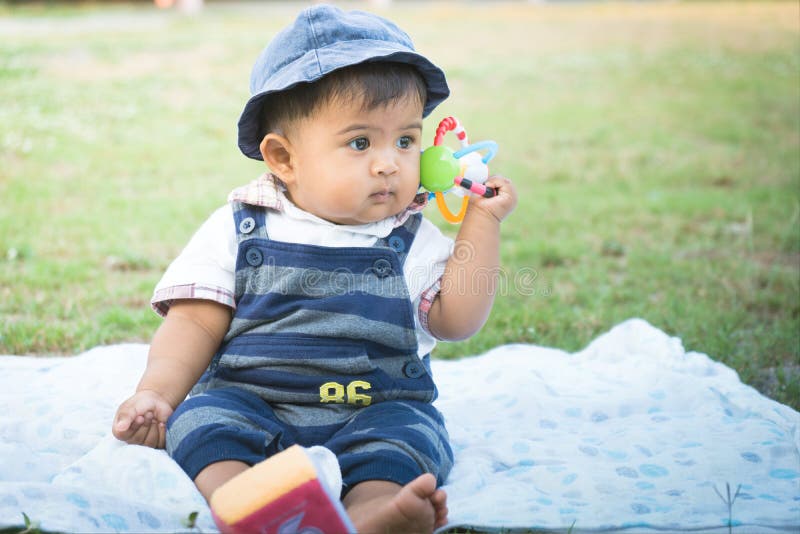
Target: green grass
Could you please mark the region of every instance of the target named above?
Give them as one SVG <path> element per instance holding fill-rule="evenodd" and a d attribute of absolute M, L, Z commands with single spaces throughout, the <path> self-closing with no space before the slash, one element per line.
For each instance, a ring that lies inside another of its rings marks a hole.
<path fill-rule="evenodd" d="M 507 282 L 485 329 L 467 342 L 439 345 L 435 354 L 444 359 L 479 353 L 502 343 L 527 342 L 576 351 L 621 320 L 637 316 L 682 339 L 686 349 L 704 352 L 736 369 L 744 380 L 780 401 L 800 409 L 800 18 L 797 3 L 716 3 L 536 5 L 523 4 L 424 4 L 397 3 L 384 12 L 410 31 L 419 48 L 448 71 L 453 96 L 426 122 L 426 136 L 447 113 L 460 117 L 474 140 L 494 138 L 501 148 L 491 167 L 515 180 L 521 196 L 519 207 L 504 225 L 502 253 Z M 272 33 L 290 20 L 299 6 L 266 3 L 209 5 L 200 17 L 153 11 L 149 4 L 0 6 L 0 353 L 76 353 L 99 344 L 148 340 L 159 322 L 147 303 L 160 274 L 208 214 L 224 202 L 227 192 L 261 173 L 261 164 L 245 159 L 236 148 L 236 121 L 246 98 L 250 64 Z M 453 231 L 432 208 L 428 214 L 449 233 Z"/>

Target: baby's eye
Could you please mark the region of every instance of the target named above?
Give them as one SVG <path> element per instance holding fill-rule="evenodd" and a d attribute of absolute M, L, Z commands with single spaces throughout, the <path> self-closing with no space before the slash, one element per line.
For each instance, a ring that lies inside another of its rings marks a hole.
<path fill-rule="evenodd" d="M 410 136 L 401 136 L 397 141 L 397 146 L 402 149 L 406 149 L 410 147 L 414 142 L 414 138 Z"/>
<path fill-rule="evenodd" d="M 360 137 L 350 141 L 349 146 L 354 149 L 358 151 L 362 151 L 367 149 L 370 145 L 369 140 L 364 137 Z"/>

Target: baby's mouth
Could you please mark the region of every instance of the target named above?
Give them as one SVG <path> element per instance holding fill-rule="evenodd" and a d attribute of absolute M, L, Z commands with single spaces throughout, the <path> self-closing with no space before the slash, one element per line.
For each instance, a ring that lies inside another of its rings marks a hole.
<path fill-rule="evenodd" d="M 387 189 L 385 189 L 374 193 L 370 195 L 370 199 L 371 198 L 378 201 L 386 201 L 390 199 L 393 194 L 393 192 Z"/>

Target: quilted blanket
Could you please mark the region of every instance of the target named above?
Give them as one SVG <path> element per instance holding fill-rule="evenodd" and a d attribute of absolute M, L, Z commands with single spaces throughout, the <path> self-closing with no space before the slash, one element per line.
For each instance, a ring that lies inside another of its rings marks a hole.
<path fill-rule="evenodd" d="M 800 532 L 800 414 L 741 383 L 734 371 L 703 354 L 686 351 L 679 338 L 671 337 L 642 320 L 633 319 L 620 324 L 576 354 L 533 345 L 503 345 L 484 354 L 452 361 L 433 361 L 433 372 L 441 394 L 436 404 L 446 417 L 457 461 L 444 489 L 449 493 L 450 527 L 469 527 L 480 531 L 633 532 Z M 163 451 L 123 444 L 109 434 L 115 407 L 132 392 L 146 362 L 147 344 L 100 346 L 76 357 L 0 357 L 0 529 L 24 527 L 26 517 L 45 531 L 82 532 L 216 532 L 207 506 L 191 482 Z"/>

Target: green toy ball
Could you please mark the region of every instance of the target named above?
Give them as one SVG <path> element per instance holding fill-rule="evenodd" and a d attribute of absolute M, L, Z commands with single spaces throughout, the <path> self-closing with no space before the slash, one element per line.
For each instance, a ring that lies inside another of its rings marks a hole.
<path fill-rule="evenodd" d="M 460 165 L 454 155 L 454 151 L 448 147 L 443 145 L 435 145 L 428 148 L 422 153 L 420 163 L 420 180 L 422 187 L 431 192 L 444 192 L 454 187 L 454 178 L 459 175 Z"/>

